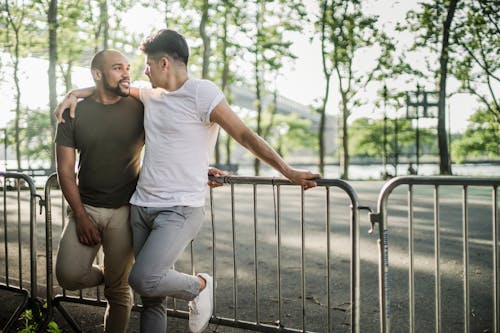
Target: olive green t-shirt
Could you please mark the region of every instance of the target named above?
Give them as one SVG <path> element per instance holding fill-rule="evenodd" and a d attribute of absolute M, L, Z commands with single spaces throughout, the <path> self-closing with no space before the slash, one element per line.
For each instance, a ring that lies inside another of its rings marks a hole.
<path fill-rule="evenodd" d="M 143 121 L 144 109 L 142 103 L 131 97 L 122 98 L 118 103 L 107 105 L 100 104 L 90 97 L 78 102 L 74 119 L 70 119 L 69 112 L 65 112 L 65 123 L 60 123 L 57 128 L 55 143 L 74 148 L 79 152 L 78 167 L 78 186 L 82 202 L 96 207 L 115 208 L 128 204 L 129 200 L 135 189 L 139 173 L 141 153 L 144 142 L 144 132 Z"/>

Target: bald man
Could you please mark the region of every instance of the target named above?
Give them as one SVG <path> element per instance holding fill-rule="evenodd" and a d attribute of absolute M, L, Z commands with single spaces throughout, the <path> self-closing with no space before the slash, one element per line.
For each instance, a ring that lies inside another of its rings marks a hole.
<path fill-rule="evenodd" d="M 128 60 L 120 52 L 113 50 L 105 50 L 96 54 L 92 60 L 91 69 L 96 88 L 92 95 L 77 104 L 75 118 L 66 117 L 65 122 L 58 125 L 56 137 L 57 172 L 62 191 L 69 205 L 68 214 L 68 222 L 62 233 L 56 263 L 56 275 L 60 285 L 68 290 L 74 290 L 97 286 L 104 283 L 104 292 L 108 302 L 104 320 L 104 332 L 126 332 L 132 303 L 128 277 L 133 261 L 132 238 L 129 221 L 129 201 L 136 187 L 140 168 L 140 156 L 144 141 L 143 116 L 144 112 L 142 103 L 129 96 L 130 77 L 129 72 L 130 66 Z M 100 266 L 92 265 L 97 253 L 102 246 L 104 254 L 104 263 Z M 76 177 L 75 168 L 77 152 L 79 156 Z"/>

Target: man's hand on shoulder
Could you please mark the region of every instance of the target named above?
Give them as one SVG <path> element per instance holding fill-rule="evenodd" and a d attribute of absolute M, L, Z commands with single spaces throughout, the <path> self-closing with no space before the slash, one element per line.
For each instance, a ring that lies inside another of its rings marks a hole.
<path fill-rule="evenodd" d="M 65 112 L 68 108 L 70 113 L 70 117 L 73 118 L 75 117 L 75 112 L 78 99 L 72 92 L 69 92 L 65 97 L 56 107 L 53 112 L 53 113 L 56 118 L 58 123 L 64 123 L 65 121 L 63 117 L 64 112 Z"/>

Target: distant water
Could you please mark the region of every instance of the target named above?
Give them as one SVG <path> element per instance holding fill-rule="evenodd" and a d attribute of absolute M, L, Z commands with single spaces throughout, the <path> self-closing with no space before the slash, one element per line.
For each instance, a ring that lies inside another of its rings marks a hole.
<path fill-rule="evenodd" d="M 453 175 L 460 176 L 467 176 L 500 177 L 500 164 L 491 164 L 486 163 L 480 164 L 467 163 L 465 164 L 453 164 L 452 169 Z M 384 168 L 382 164 L 368 164 L 364 165 L 351 165 L 349 168 L 349 180 L 368 180 L 372 179 L 381 180 L 384 173 Z M 419 164 L 418 171 L 418 175 L 430 176 L 439 174 L 439 164 Z M 396 174 L 393 165 L 387 165 L 387 172 L 392 176 L 400 176 L 408 174 L 408 164 L 403 163 L 398 165 Z M 327 165 L 325 168 L 325 174 L 321 176 L 324 178 L 340 178 L 340 173 L 338 165 Z M 239 165 L 238 171 L 238 175 L 247 176 L 254 176 L 253 165 Z M 262 163 L 260 175 L 270 177 L 279 176 L 279 173 Z M 314 172 L 319 171 L 316 165 L 294 165 L 294 167 L 310 170 Z M 34 179 L 37 187 L 43 187 L 47 177 L 39 176 Z M 0 171 L 5 171 L 5 162 L 1 160 L 0 167 Z M 14 161 L 12 161 L 12 166 L 14 165 Z"/>
<path fill-rule="evenodd" d="M 458 176 L 485 176 L 500 177 L 500 164 L 452 164 L 452 174 Z M 384 172 L 384 167 L 380 164 L 369 164 L 365 165 L 351 165 L 349 168 L 349 178 L 352 180 L 358 180 L 381 179 Z M 439 174 L 439 164 L 421 164 L 418 168 L 418 175 L 430 176 Z M 397 173 L 392 165 L 387 165 L 387 172 L 393 176 L 397 176 L 408 175 L 408 164 L 398 164 Z M 325 168 L 325 174 L 321 176 L 324 178 L 336 178 L 340 177 L 340 171 L 338 165 L 327 165 Z M 253 166 L 245 166 L 239 166 L 238 175 L 254 175 Z M 271 169 L 266 166 L 261 169 L 261 176 L 278 176 L 277 172 Z M 308 169 L 317 173 L 317 166 L 302 166 L 298 165 L 294 167 Z"/>

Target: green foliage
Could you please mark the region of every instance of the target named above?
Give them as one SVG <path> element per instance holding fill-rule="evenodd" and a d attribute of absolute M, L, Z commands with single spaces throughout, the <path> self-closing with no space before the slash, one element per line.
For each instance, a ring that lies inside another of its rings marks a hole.
<path fill-rule="evenodd" d="M 349 137 L 348 120 L 353 109 L 361 104 L 358 93 L 364 91 L 368 83 L 381 74 L 393 46 L 387 36 L 379 31 L 376 25 L 378 17 L 366 14 L 362 9 L 363 1 L 359 0 L 349 1 L 337 0 L 325 1 L 320 2 L 322 10 L 320 18 L 316 22 L 317 29 L 321 34 L 321 38 L 323 62 L 323 69 L 325 76 L 334 75 L 338 84 L 338 89 L 341 99 L 339 105 L 341 116 L 339 129 L 340 145 L 339 149 L 340 155 L 341 178 L 348 178 L 349 153 Z M 361 56 L 365 57 L 369 54 L 374 63 L 371 69 L 360 71 L 354 65 L 356 59 Z M 325 99 L 321 113 L 325 113 L 326 101 Z M 379 52 L 375 51 L 375 45 L 379 46 Z M 320 170 L 322 162 L 320 160 Z"/>
<path fill-rule="evenodd" d="M 286 156 L 291 153 L 299 151 L 301 149 L 306 148 L 310 150 L 317 150 L 317 142 L 315 133 L 311 129 L 311 122 L 306 119 L 300 118 L 295 114 L 283 115 L 285 114 L 276 114 L 274 121 L 274 125 L 272 128 L 272 134 L 269 139 L 273 146 L 282 156 Z"/>
<path fill-rule="evenodd" d="M 23 160 L 27 161 L 29 165 L 33 161 L 50 161 L 52 138 L 50 120 L 47 110 L 39 110 L 21 109 L 21 116 L 19 130 L 20 145 L 21 155 L 23 156 Z M 8 145 L 13 145 L 15 136 L 15 126 L 13 125 L 14 119 L 8 125 L 7 133 Z"/>
<path fill-rule="evenodd" d="M 454 160 L 460 163 L 461 162 L 469 158 L 492 158 L 500 156 L 500 125 L 491 113 L 485 110 L 478 110 L 469 119 L 470 122 L 466 130 L 460 138 L 452 142 L 452 152 Z"/>
<path fill-rule="evenodd" d="M 500 122 L 500 109 L 498 105 L 498 89 L 494 88 L 500 84 L 500 59 L 498 51 L 500 47 L 500 30 L 498 24 L 500 20 L 500 13 L 494 1 L 458 1 L 457 7 L 449 33 L 448 62 L 448 73 L 452 74 L 461 84 L 457 91 L 450 93 L 466 92 L 476 96 L 482 105 L 495 116 L 497 122 Z M 415 77 L 437 79 L 439 72 L 437 57 L 440 51 L 443 26 L 450 0 L 442 1 L 435 0 L 421 3 L 418 10 L 408 12 L 404 24 L 399 25 L 399 31 L 411 31 L 415 37 L 413 45 L 405 53 L 417 51 L 421 54 L 425 54 L 425 65 L 418 68 L 407 66 L 400 74 L 405 73 Z M 399 65 L 402 69 L 407 60 L 402 56 Z"/>
<path fill-rule="evenodd" d="M 382 158 L 384 155 L 384 119 L 358 118 L 350 126 L 350 149 L 353 155 L 357 157 L 363 157 Z M 405 156 L 411 159 L 416 153 L 416 125 L 409 120 L 405 119 L 397 119 L 398 132 L 397 137 L 397 152 L 399 156 Z M 420 128 L 419 130 L 421 153 L 433 155 L 437 153 L 437 146 L 435 130 L 428 128 Z M 395 144 L 396 138 L 396 119 L 386 119 L 386 149 L 388 156 L 394 156 L 396 152 Z"/>
<path fill-rule="evenodd" d="M 493 88 L 500 83 L 500 59 L 499 55 L 500 45 L 500 30 L 498 24 L 500 17 L 498 5 L 494 5 L 494 1 L 469 1 L 458 13 L 458 21 L 453 31 L 454 55 L 451 59 L 451 72 L 461 83 L 460 90 L 475 95 L 485 108 L 492 113 L 498 123 L 500 123 L 500 108 L 498 104 L 498 89 Z M 488 89 L 482 89 L 485 85 Z"/>
<path fill-rule="evenodd" d="M 311 131 L 311 121 L 307 119 L 301 118 L 295 114 L 284 114 L 278 113 L 273 116 L 267 112 L 261 120 L 264 126 L 269 128 L 267 139 L 271 146 L 283 156 L 299 151 L 305 148 L 309 150 L 317 150 L 317 145 L 316 135 L 315 131 Z M 257 122 L 255 112 L 253 112 L 245 117 L 245 122 L 253 126 Z"/>
<path fill-rule="evenodd" d="M 27 309 L 21 314 L 20 319 L 23 327 L 16 332 L 21 333 L 37 333 L 42 332 L 40 328 L 41 321 L 43 316 L 42 315 L 42 310 L 38 306 L 38 304 L 34 304 L 32 307 Z M 61 332 L 57 323 L 51 320 L 48 324 L 45 332 L 50 333 L 59 333 Z M 44 303 L 43 308 L 45 308 L 48 306 Z"/>

